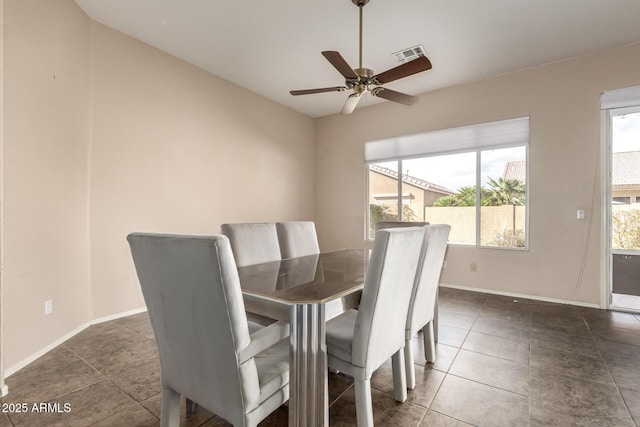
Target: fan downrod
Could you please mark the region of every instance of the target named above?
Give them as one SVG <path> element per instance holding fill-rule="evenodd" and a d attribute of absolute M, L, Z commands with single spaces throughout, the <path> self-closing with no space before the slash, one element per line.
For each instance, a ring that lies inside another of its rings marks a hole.
<path fill-rule="evenodd" d="M 359 7 L 365 6 L 370 0 L 351 0 L 353 4 Z"/>

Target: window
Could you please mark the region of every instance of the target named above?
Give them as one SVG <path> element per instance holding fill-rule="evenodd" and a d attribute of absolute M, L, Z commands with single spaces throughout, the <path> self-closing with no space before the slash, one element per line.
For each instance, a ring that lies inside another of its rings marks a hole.
<path fill-rule="evenodd" d="M 368 237 L 373 239 L 376 223 L 381 220 L 424 221 L 432 223 L 446 223 L 452 226 L 449 242 L 453 244 L 508 248 L 527 248 L 527 180 L 528 118 L 523 118 L 371 142 L 366 145 L 366 157 L 368 161 Z"/>
<path fill-rule="evenodd" d="M 613 204 L 629 204 L 631 203 L 631 199 L 629 196 L 625 197 L 617 197 L 613 196 L 612 199 Z"/>

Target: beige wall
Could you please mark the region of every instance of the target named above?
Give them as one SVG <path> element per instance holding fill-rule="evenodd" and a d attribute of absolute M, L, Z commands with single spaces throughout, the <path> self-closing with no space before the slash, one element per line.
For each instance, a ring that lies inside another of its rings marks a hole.
<path fill-rule="evenodd" d="M 89 20 L 71 1 L 6 0 L 4 7 L 4 74 L 3 114 L 4 128 L 2 154 L 3 158 L 3 240 L 2 245 L 3 267 L 3 297 L 4 367 L 8 368 L 91 319 L 89 278 L 88 179 L 87 155 L 89 136 Z M 44 301 L 53 299 L 53 314 L 44 316 Z"/>
<path fill-rule="evenodd" d="M 93 134 L 91 153 L 91 216 L 92 290 L 94 315 L 99 317 L 143 305 L 125 236 L 132 231 L 155 231 L 181 233 L 218 233 L 221 222 L 233 222 L 314 219 L 314 131 L 312 119 L 285 108 L 99 24 L 92 22 Z"/>
<path fill-rule="evenodd" d="M 144 307 L 125 237 L 134 230 L 180 233 L 217 233 L 222 222 L 314 219 L 314 120 L 263 98 L 92 21 L 70 0 L 5 0 L 4 150 L 3 259 L 3 293 L 4 367 L 10 369 L 92 320 Z M 44 317 L 44 300 L 53 298 L 54 314 Z"/>
<path fill-rule="evenodd" d="M 529 252 L 453 247 L 448 250 L 448 266 L 441 281 L 455 285 L 596 304 L 600 304 L 600 172 L 597 165 L 600 152 L 600 125 L 599 96 L 602 91 L 640 84 L 640 44 L 606 51 L 601 53 L 423 94 L 419 103 L 411 107 L 386 103 L 359 110 L 350 116 L 330 116 L 316 120 L 316 220 L 321 243 L 325 249 L 364 246 L 365 181 L 364 146 L 365 141 L 524 116 L 531 116 L 530 167 L 530 248 Z M 587 220 L 576 221 L 576 209 L 586 209 Z M 477 262 L 478 272 L 472 272 L 469 265 Z"/>

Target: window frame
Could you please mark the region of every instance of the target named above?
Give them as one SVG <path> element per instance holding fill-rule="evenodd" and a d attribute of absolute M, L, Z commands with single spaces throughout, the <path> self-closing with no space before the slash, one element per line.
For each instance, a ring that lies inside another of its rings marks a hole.
<path fill-rule="evenodd" d="M 402 189 L 403 177 L 402 161 L 420 158 L 435 157 L 454 154 L 467 153 L 475 153 L 476 161 L 476 203 L 475 210 L 476 218 L 475 243 L 466 244 L 462 243 L 450 243 L 449 246 L 463 247 L 467 248 L 474 247 L 480 249 L 490 249 L 528 252 L 530 245 L 529 221 L 530 213 L 530 178 L 529 139 L 525 142 L 503 143 L 492 145 L 486 145 L 481 147 L 446 151 L 424 155 L 414 155 L 390 159 L 365 161 L 364 167 L 366 192 L 365 199 L 365 221 L 364 228 L 366 242 L 374 242 L 369 233 L 371 220 L 370 213 L 370 165 L 385 162 L 397 161 L 398 173 L 398 220 L 402 221 Z M 525 222 L 524 226 L 525 234 L 525 242 L 524 247 L 514 247 L 486 245 L 481 244 L 481 212 L 482 206 L 480 202 L 481 196 L 482 152 L 517 147 L 524 147 L 525 165 Z"/>

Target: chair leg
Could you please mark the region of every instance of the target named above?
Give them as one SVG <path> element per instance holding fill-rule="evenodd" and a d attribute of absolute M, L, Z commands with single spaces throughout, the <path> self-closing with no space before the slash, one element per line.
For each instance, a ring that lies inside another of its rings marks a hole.
<path fill-rule="evenodd" d="M 435 297 L 434 316 L 432 321 L 433 325 L 434 335 L 434 342 L 438 342 L 438 315 L 439 295 L 439 286 L 437 291 Z"/>
<path fill-rule="evenodd" d="M 356 403 L 357 427 L 374 427 L 372 404 L 370 380 L 354 380 Z"/>
<path fill-rule="evenodd" d="M 408 389 L 413 390 L 415 387 L 415 370 L 414 361 L 411 344 L 411 340 L 406 340 L 404 350 L 404 362 L 406 374 L 406 385 Z"/>
<path fill-rule="evenodd" d="M 392 368 L 393 374 L 394 390 L 395 400 L 399 402 L 405 402 L 407 398 L 406 381 L 405 374 L 406 376 L 404 352 L 403 349 L 399 349 L 392 357 Z"/>
<path fill-rule="evenodd" d="M 435 341 L 434 326 L 433 321 L 430 321 L 423 329 L 424 349 L 426 361 L 430 363 L 434 363 L 436 359 L 436 352 Z"/>
<path fill-rule="evenodd" d="M 180 422 L 180 394 L 167 387 L 163 387 L 162 392 L 161 415 L 161 427 L 178 427 Z"/>

